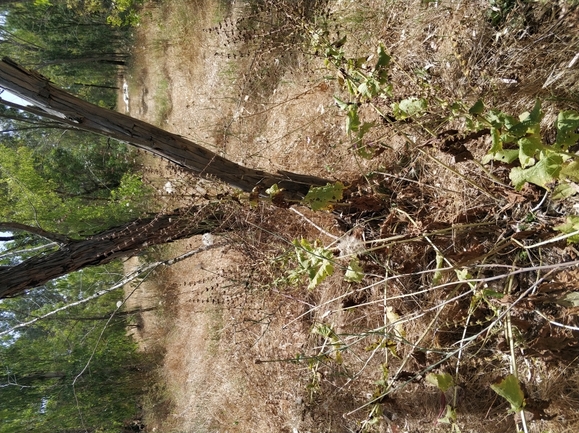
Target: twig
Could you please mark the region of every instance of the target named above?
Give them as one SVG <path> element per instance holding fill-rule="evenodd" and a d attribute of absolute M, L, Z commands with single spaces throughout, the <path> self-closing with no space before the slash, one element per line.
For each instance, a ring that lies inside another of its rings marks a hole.
<path fill-rule="evenodd" d="M 568 325 L 563 324 L 549 319 L 547 317 L 537 310 L 534 310 L 534 312 L 554 326 L 558 326 L 567 329 L 575 331 L 579 331 L 579 327 L 575 327 Z"/>

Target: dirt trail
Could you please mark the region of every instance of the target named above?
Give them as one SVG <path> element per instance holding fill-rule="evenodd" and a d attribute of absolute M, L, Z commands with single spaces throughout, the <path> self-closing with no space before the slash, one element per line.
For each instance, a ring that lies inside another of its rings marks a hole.
<path fill-rule="evenodd" d="M 267 318 L 273 300 L 265 300 L 258 291 L 248 299 L 245 289 L 250 282 L 243 257 L 225 246 L 202 253 L 150 278 L 136 290 L 128 304 L 146 307 L 156 303 L 160 310 L 142 313 L 142 327 L 135 332 L 142 347 L 149 350 L 161 347 L 166 355 L 158 371 L 172 402 L 166 406 L 154 404 L 148 428 L 160 431 L 212 431 L 217 428 L 235 431 L 303 431 L 312 426 L 312 419 L 305 416 L 307 395 L 295 367 L 287 367 L 292 373 L 278 369 L 276 365 L 255 365 L 256 360 L 271 357 L 293 357 L 304 343 L 309 331 L 299 322 L 282 331 L 285 321 L 302 312 L 301 306 L 288 305 L 280 318 Z M 271 170 L 283 169 L 315 174 L 328 174 L 327 168 L 317 162 L 326 139 L 318 133 L 320 118 L 330 100 L 327 85 L 308 86 L 298 82 L 282 85 L 270 105 L 251 105 L 252 95 L 239 95 L 241 81 L 226 54 L 231 48 L 223 35 L 201 30 L 215 27 L 219 14 L 228 13 L 231 21 L 237 19 L 238 9 L 221 10 L 217 1 L 183 3 L 171 11 L 152 9 L 151 21 L 164 20 L 164 27 L 145 22 L 146 33 L 138 36 L 129 81 L 131 115 L 153 123 L 215 149 L 230 158 L 245 165 Z M 179 13 L 192 14 L 194 6 L 196 32 L 188 31 L 176 45 L 163 33 L 171 26 L 181 26 Z M 152 181 L 160 191 L 167 180 L 179 184 L 179 176 L 161 162 L 145 159 L 155 167 Z M 174 256 L 202 245 L 200 236 L 168 246 L 164 253 Z M 339 130 L 341 120 L 333 116 L 328 120 Z M 126 268 L 136 266 L 140 258 L 132 258 Z"/>
<path fill-rule="evenodd" d="M 334 432 L 359 431 L 371 418 L 366 403 L 381 394 L 391 364 L 402 353 L 372 335 L 405 314 L 411 315 L 432 305 L 431 314 L 438 308 L 439 294 L 422 294 L 424 274 L 419 273 L 439 259 L 424 240 L 387 248 L 389 265 L 384 264 L 386 255 L 366 260 L 370 284 L 364 291 L 335 274 L 314 291 L 289 284 L 288 253 L 293 252 L 292 239 L 320 239 L 329 246 L 344 232 L 331 215 L 299 209 L 308 219 L 286 210 L 259 207 L 238 215 L 243 234 L 231 232 L 214 237 L 218 246 L 154 274 L 134 291 L 129 305 L 158 306 L 158 310 L 142 314 L 141 327 L 135 331 L 144 350 L 161 350 L 165 355 L 149 403 L 149 430 L 161 432 Z M 489 217 L 497 208 L 523 213 L 518 203 L 500 202 L 500 206 L 478 190 L 480 178 L 492 185 L 475 164 L 455 162 L 451 154 L 433 151 L 436 161 L 422 153 L 409 156 L 407 143 L 417 137 L 380 131 L 381 157 L 368 160 L 358 156 L 344 128 L 345 117 L 331 98 L 341 90 L 325 77 L 323 59 L 296 53 L 284 58 L 286 50 L 272 44 L 268 55 L 255 40 L 234 34 L 233 27 L 243 16 L 243 1 L 207 0 L 174 0 L 168 4 L 148 4 L 135 42 L 133 63 L 128 74 L 130 114 L 188 138 L 246 166 L 272 171 L 285 170 L 351 182 L 374 169 L 383 173 L 380 195 L 397 194 L 392 213 L 384 201 L 380 222 L 373 225 L 370 211 L 367 227 L 356 227 L 347 241 L 355 244 L 370 236 L 386 238 L 402 233 L 413 237 L 446 224 L 453 227 L 453 236 L 444 247 L 458 258 L 493 244 L 475 229 L 455 237 L 455 222 Z M 395 91 L 421 96 L 440 86 L 453 98 L 470 102 L 478 91 L 457 54 L 453 31 L 464 39 L 479 37 L 484 22 L 476 14 L 487 2 L 456 2 L 415 2 L 396 3 L 375 1 L 353 2 L 328 2 L 330 10 L 358 2 L 362 12 L 345 20 L 358 30 L 351 50 L 364 57 L 382 41 L 401 59 L 391 68 L 401 85 Z M 408 384 L 399 395 L 378 402 L 377 426 L 366 425 L 368 431 L 391 432 L 444 430 L 435 420 L 441 412 L 440 391 L 420 380 Z M 462 378 L 466 396 L 460 421 L 474 429 L 462 431 L 505 431 L 512 427 L 488 385 L 487 371 L 497 371 L 500 355 L 486 353 L 474 356 L 473 367 Z M 145 175 L 159 192 L 159 208 L 169 208 L 194 194 L 202 195 L 214 186 L 192 180 L 158 160 L 146 159 Z M 455 317 L 471 308 L 457 299 L 443 314 L 405 325 L 405 339 L 422 342 L 423 329 L 436 322 L 433 339 L 439 346 L 456 345 L 467 328 L 455 323 Z M 351 365 L 318 354 L 337 343 L 314 326 L 328 322 L 352 345 Z M 398 347 L 407 352 L 402 377 L 438 360 L 439 352 Z M 172 257 L 203 245 L 199 236 L 163 248 L 153 254 Z M 404 276 L 394 282 L 373 284 L 391 272 L 390 264 Z M 549 371 L 538 367 L 532 372 L 543 381 L 555 380 Z M 474 48 L 468 55 L 473 66 L 487 62 Z M 480 158 L 488 144 L 478 141 L 468 148 Z M 374 113 L 361 113 L 379 126 L 386 123 Z M 337 266 L 343 271 L 350 265 L 336 253 Z M 368 29 L 359 23 L 374 22 L 378 12 L 384 19 Z M 386 306 L 386 295 L 398 300 L 395 309 Z M 363 193 L 359 203 L 372 210 L 375 203 L 364 201 Z M 506 90 L 494 86 L 491 93 L 496 97 Z M 363 329 L 367 334 L 359 338 L 351 329 Z M 167 182 L 178 187 L 176 193 L 167 191 Z M 126 267 L 136 266 L 140 258 L 132 258 Z"/>

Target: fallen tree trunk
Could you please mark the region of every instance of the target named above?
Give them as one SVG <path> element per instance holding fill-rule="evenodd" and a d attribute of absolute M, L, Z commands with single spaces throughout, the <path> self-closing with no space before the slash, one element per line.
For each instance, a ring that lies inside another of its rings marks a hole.
<path fill-rule="evenodd" d="M 77 129 L 88 131 L 123 141 L 162 157 L 201 176 L 212 176 L 244 191 L 250 192 L 257 188 L 262 191 L 275 184 L 286 191 L 287 197 L 292 199 L 304 197 L 311 186 L 323 186 L 330 181 L 318 177 L 286 172 L 270 173 L 241 166 L 189 140 L 137 119 L 84 101 L 52 85 L 48 79 L 36 72 L 25 69 L 8 58 L 4 58 L 0 63 L 0 87 L 8 90 L 33 105 L 19 108 L 35 114 L 41 113 Z"/>

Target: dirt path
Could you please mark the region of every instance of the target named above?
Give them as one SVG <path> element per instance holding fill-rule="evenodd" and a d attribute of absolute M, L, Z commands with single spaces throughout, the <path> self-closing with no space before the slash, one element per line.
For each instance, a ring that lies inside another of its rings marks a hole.
<path fill-rule="evenodd" d="M 305 431 L 315 425 L 310 415 L 306 416 L 307 392 L 300 373 L 301 367 L 287 366 L 280 370 L 276 364 L 256 364 L 256 360 L 272 358 L 293 358 L 306 343 L 308 330 L 300 320 L 282 330 L 287 321 L 303 312 L 303 304 L 279 306 L 280 299 L 264 295 L 258 286 L 247 292 L 246 287 L 262 280 L 248 275 L 247 261 L 238 253 L 225 246 L 201 254 L 178 264 L 142 284 L 133 295 L 133 302 L 142 303 L 144 307 L 156 302 L 160 310 L 141 314 L 143 326 L 137 333 L 143 347 L 149 350 L 160 349 L 166 354 L 158 372 L 164 388 L 151 396 L 161 403 L 151 402 L 149 428 L 159 431 L 271 431 Z M 332 104 L 327 85 L 306 85 L 294 79 L 278 88 L 275 97 L 266 103 L 252 103 L 253 95 L 239 95 L 244 87 L 226 54 L 233 51 L 225 35 L 207 31 L 217 25 L 222 14 L 228 14 L 228 22 L 236 20 L 240 11 L 234 6 L 223 9 L 216 1 L 178 3 L 173 10 L 151 9 L 151 21 L 163 20 L 163 25 L 145 24 L 147 31 L 137 39 L 129 81 L 131 114 L 218 150 L 224 155 L 249 166 L 272 170 L 282 169 L 325 175 L 333 168 L 319 165 L 319 153 L 329 138 L 318 132 L 327 129 L 323 122 L 332 122 L 338 131 L 342 120 L 334 116 L 323 119 L 324 106 Z M 156 160 L 152 182 L 161 190 L 167 181 L 179 184 L 179 176 Z M 169 246 L 164 254 L 176 255 L 201 245 L 201 240 L 196 238 Z M 172 38 L 186 23 L 197 31 L 190 30 L 179 36 L 179 44 Z"/>
<path fill-rule="evenodd" d="M 323 56 L 283 44 L 294 36 L 287 34 L 280 42 L 270 27 L 252 22 L 249 33 L 242 18 L 248 14 L 241 1 L 209 0 L 175 0 L 166 4 L 147 4 L 135 43 L 133 64 L 128 74 L 130 114 L 198 142 L 241 164 L 270 171 L 285 170 L 350 181 L 374 171 L 383 176 L 379 181 L 369 176 L 364 181 L 375 193 L 370 200 L 361 186 L 358 199 L 365 226 L 298 208 L 304 218 L 286 209 L 244 208 L 234 215 L 240 228 L 214 238 L 220 245 L 157 273 L 135 291 L 132 303 L 159 306 L 157 311 L 144 313 L 138 335 L 143 348 L 164 353 L 147 405 L 149 430 L 161 432 L 247 432 L 448 431 L 437 420 L 442 411 L 440 391 L 420 378 L 410 381 L 415 372 L 441 360 L 443 350 L 454 350 L 465 331 L 479 331 L 459 321 L 470 315 L 469 297 L 450 302 L 446 311 L 438 306 L 447 293 L 425 291 L 441 250 L 459 264 L 500 244 L 494 237 L 508 230 L 491 216 L 503 212 L 514 220 L 525 218 L 526 202 L 537 198 L 509 190 L 509 198 L 502 197 L 503 190 L 471 161 L 456 162 L 451 152 L 438 151 L 432 141 L 406 131 L 412 121 L 401 122 L 402 134 L 380 126 L 389 123 L 371 110 L 360 114 L 378 126 L 371 137 L 379 153 L 377 158 L 363 159 L 345 130 L 345 116 L 331 96 L 342 95 L 337 78 L 328 81 Z M 523 67 L 513 59 L 509 69 L 484 56 L 481 33 L 491 31 L 481 12 L 489 2 L 456 2 L 326 2 L 328 10 L 339 11 L 346 32 L 356 30 L 348 48 L 362 60 L 382 42 L 396 57 L 391 70 L 392 80 L 402 84 L 393 91 L 427 98 L 442 88 L 443 96 L 471 103 L 484 92 L 505 106 L 516 93 L 518 105 L 533 100 L 523 86 L 508 88 L 483 74 L 491 70 L 493 79 Z M 489 372 L 505 372 L 503 341 L 471 357 L 454 397 L 459 395 L 461 431 L 493 432 L 514 429 L 513 421 L 489 386 Z M 296 266 L 292 240 L 303 238 L 332 246 L 338 272 L 313 291 L 293 282 L 290 275 Z M 148 161 L 145 175 L 159 192 L 158 208 L 168 208 L 196 196 L 217 196 L 218 187 L 188 177 L 159 161 Z M 363 256 L 367 286 L 344 281 L 343 274 L 351 264 L 342 252 L 361 243 L 407 236 L 413 241 L 390 244 L 378 253 Z M 530 384 L 535 401 L 550 395 L 545 383 L 559 379 L 539 360 L 535 366 L 525 362 L 521 370 L 538 379 Z M 172 257 L 203 245 L 201 236 L 166 247 L 154 253 Z M 531 431 L 567 431 L 579 422 L 576 415 L 557 425 L 538 420 Z M 433 233 L 451 226 L 452 237 L 442 239 L 436 254 L 422 233 Z M 551 414 L 568 410 L 579 397 L 570 391 L 549 409 Z M 379 399 L 386 385 L 409 380 L 397 396 Z M 400 340 L 418 341 L 414 347 L 376 337 L 387 328 Z M 480 160 L 489 143 L 474 140 L 467 149 Z M 283 1 L 266 16 L 272 20 L 282 11 L 304 2 Z M 472 320 L 485 321 L 495 306 L 488 301 Z M 420 315 L 425 317 L 394 329 L 396 319 Z M 490 47 L 511 58 L 510 48 L 497 42 Z M 440 126 L 426 116 L 422 120 L 437 133 Z M 414 139 L 420 144 L 418 153 L 407 150 Z M 309 29 L 304 22 L 291 22 L 301 32 Z M 426 338 L 434 342 L 431 349 L 421 349 Z M 336 237 L 344 234 L 344 227 L 353 229 L 337 244 Z M 461 223 L 477 227 L 460 233 Z M 328 347 L 337 349 L 327 357 Z M 440 278 L 455 278 L 451 272 Z"/>

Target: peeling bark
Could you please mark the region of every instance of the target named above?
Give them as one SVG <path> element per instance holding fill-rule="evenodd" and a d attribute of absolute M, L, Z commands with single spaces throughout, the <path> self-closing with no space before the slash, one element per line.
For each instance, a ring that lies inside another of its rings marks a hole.
<path fill-rule="evenodd" d="M 299 199 L 306 195 L 311 186 L 323 186 L 330 181 L 321 178 L 282 171 L 275 173 L 270 173 L 245 167 L 218 155 L 189 140 L 142 121 L 120 113 L 100 107 L 82 100 L 52 85 L 47 78 L 36 72 L 25 69 L 8 58 L 4 58 L 0 63 L 0 87 L 4 88 L 30 103 L 36 107 L 19 107 L 36 114 L 39 108 L 49 117 L 70 126 L 120 140 L 160 156 L 201 176 L 214 177 L 244 191 L 249 192 L 257 188 L 262 191 L 275 184 L 284 190 L 288 199 Z"/>
<path fill-rule="evenodd" d="M 81 269 L 85 267 L 106 264 L 117 258 L 133 255 L 147 247 L 174 241 L 179 239 L 206 232 L 219 224 L 218 217 L 208 212 L 194 212 L 188 210 L 146 219 L 140 219 L 83 240 L 60 239 L 60 249 L 28 259 L 17 265 L 0 267 L 0 298 L 12 297 L 21 293 L 25 290 L 40 286 L 53 279 Z"/>

